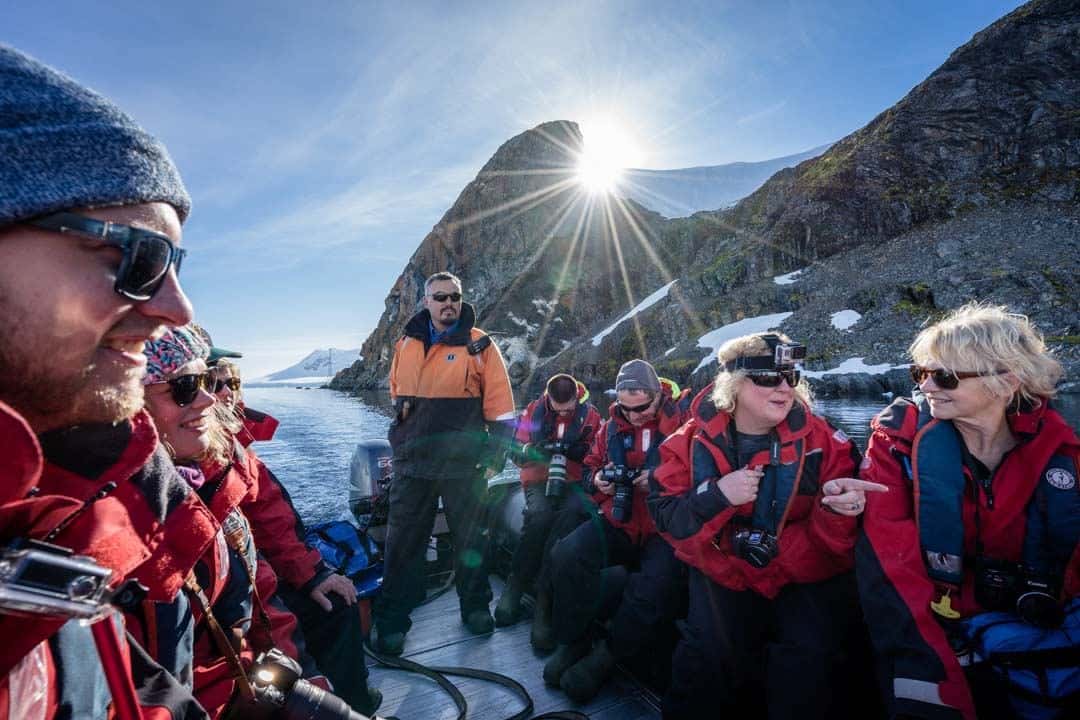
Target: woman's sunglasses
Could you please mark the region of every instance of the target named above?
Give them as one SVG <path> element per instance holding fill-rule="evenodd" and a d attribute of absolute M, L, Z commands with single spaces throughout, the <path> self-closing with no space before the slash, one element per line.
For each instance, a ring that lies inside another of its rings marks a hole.
<path fill-rule="evenodd" d="M 167 236 L 148 230 L 107 222 L 68 212 L 60 212 L 29 221 L 30 225 L 44 229 L 90 237 L 120 248 L 122 252 L 122 258 L 116 276 L 114 288 L 117 293 L 133 301 L 142 302 L 150 300 L 161 287 L 172 265 L 178 274 L 186 251 L 176 247 Z"/>
<path fill-rule="evenodd" d="M 239 377 L 230 377 L 228 378 L 220 378 L 215 381 L 213 390 L 214 394 L 220 393 L 227 386 L 232 392 L 238 392 L 241 387 L 241 381 Z"/>
<path fill-rule="evenodd" d="M 197 374 L 186 374 L 166 381 L 170 387 L 172 399 L 178 407 L 184 407 L 194 402 L 201 390 L 211 391 L 215 384 L 212 371 Z"/>
<path fill-rule="evenodd" d="M 448 299 L 453 302 L 459 302 L 462 298 L 462 294 L 458 292 L 446 293 L 433 293 L 430 297 L 437 302 L 441 303 L 447 301 Z"/>
<path fill-rule="evenodd" d="M 782 381 L 786 381 L 793 388 L 798 385 L 801 379 L 801 371 L 797 369 L 790 370 L 768 371 L 758 371 L 747 373 L 747 377 L 756 385 L 761 387 L 774 388 L 779 386 Z"/>
<path fill-rule="evenodd" d="M 947 390 L 957 389 L 960 380 L 964 379 L 1005 374 L 1008 370 L 1001 370 L 986 372 L 973 372 L 953 371 L 942 368 L 932 369 L 916 365 L 910 365 L 911 376 L 916 385 L 921 385 L 930 376 L 939 388 Z"/>

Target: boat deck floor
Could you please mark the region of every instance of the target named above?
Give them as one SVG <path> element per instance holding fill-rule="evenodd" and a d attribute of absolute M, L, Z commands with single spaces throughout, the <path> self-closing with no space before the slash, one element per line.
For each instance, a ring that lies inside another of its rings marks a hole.
<path fill-rule="evenodd" d="M 576 705 L 560 690 L 546 687 L 541 676 L 546 657 L 533 651 L 529 640 L 530 622 L 527 618 L 510 627 L 497 628 L 490 635 L 472 636 L 461 624 L 456 593 L 451 590 L 418 608 L 412 615 L 413 627 L 407 636 L 404 657 L 427 666 L 462 666 L 487 670 L 510 676 L 525 687 L 533 699 L 533 714 L 570 709 L 576 710 L 599 720 L 658 720 L 660 716 L 658 697 L 620 669 L 591 702 L 585 705 Z M 458 715 L 453 700 L 435 682 L 416 674 L 382 667 L 368 657 L 372 685 L 383 693 L 384 700 L 378 712 L 379 716 L 395 716 L 403 720 L 453 720 Z M 468 703 L 468 718 L 475 720 L 502 720 L 522 710 L 522 702 L 513 692 L 493 683 L 451 676 L 450 680 L 460 689 Z M 491 582 L 497 599 L 502 589 L 502 580 L 492 575 Z"/>

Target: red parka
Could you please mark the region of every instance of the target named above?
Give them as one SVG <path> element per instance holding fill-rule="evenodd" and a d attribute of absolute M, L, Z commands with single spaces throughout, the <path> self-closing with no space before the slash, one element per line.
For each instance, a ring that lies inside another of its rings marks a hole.
<path fill-rule="evenodd" d="M 609 436 L 621 439 L 629 445 L 625 450 L 625 465 L 631 468 L 657 467 L 660 457 L 656 449 L 685 422 L 689 415 L 690 389 L 681 390 L 671 381 L 661 378 L 662 395 L 658 411 L 654 417 L 640 426 L 635 426 L 626 419 L 617 403 L 611 403 L 608 419 L 597 434 L 584 464 L 594 472 L 614 461 L 613 450 L 609 445 Z M 648 488 L 635 488 L 630 522 L 625 523 L 615 519 L 612 512 L 614 497 L 601 492 L 594 493 L 593 497 L 605 518 L 610 524 L 623 530 L 635 543 L 640 544 L 656 533 L 656 526 L 647 508 Z M 649 462 L 650 450 L 654 460 Z"/>
<path fill-rule="evenodd" d="M 560 416 L 551 410 L 546 392 L 529 404 L 518 422 L 515 434 L 516 443 L 523 448 L 522 453 L 513 455 L 514 462 L 521 467 L 520 479 L 523 487 L 546 483 L 548 472 L 548 462 L 535 459 L 528 446 L 550 441 L 562 440 L 570 446 L 567 452 L 567 482 L 580 482 L 582 475 L 582 462 L 599 430 L 603 421 L 595 407 L 588 401 L 589 393 L 583 384 L 578 381 L 577 404 L 572 414 Z"/>
<path fill-rule="evenodd" d="M 777 527 L 779 553 L 766 567 L 759 570 L 732 553 L 731 538 L 739 517 L 748 520 L 753 516 L 754 503 L 731 507 L 715 481 L 736 469 L 732 463 L 731 415 L 714 407 L 711 384 L 693 400 L 690 420 L 661 446 L 662 464 L 656 472 L 649 505 L 661 535 L 675 548 L 676 557 L 700 570 L 714 582 L 730 590 L 751 590 L 771 599 L 789 582 L 810 583 L 828 579 L 853 567 L 857 520 L 829 511 L 821 503 L 824 483 L 833 478 L 855 476 L 861 458 L 852 441 L 797 400 L 785 420 L 775 428 L 780 444 L 779 475 L 790 488 L 788 497 L 776 497 L 783 511 Z M 748 465 L 769 465 L 771 453 L 765 449 L 751 459 Z"/>
<path fill-rule="evenodd" d="M 1072 528 L 1054 533 L 1053 547 L 1066 558 L 1062 595 L 1068 599 L 1080 593 L 1080 513 L 1075 510 L 1080 491 L 1076 479 L 1080 470 L 1080 441 L 1059 414 L 1045 406 L 1007 415 L 1007 421 L 1019 444 L 1006 454 L 990 479 L 989 493 L 974 480 L 966 467 L 959 468 L 966 486 L 959 503 L 963 529 L 962 583 L 956 588 L 932 581 L 924 562 L 918 515 L 919 499 L 916 488 L 927 481 L 919 461 L 930 462 L 922 448 L 929 433 L 944 421 L 932 420 L 926 407 L 920 420 L 920 406 L 901 398 L 871 421 L 872 432 L 861 478 L 888 485 L 890 492 L 870 494 L 857 553 L 857 574 L 865 617 L 878 653 L 893 672 L 887 684 L 898 712 L 908 703 L 928 703 L 936 713 L 975 719 L 974 703 L 961 667 L 946 637 L 945 620 L 930 608 L 948 592 L 948 605 L 962 618 L 984 611 L 974 598 L 974 562 L 977 533 L 986 556 L 1014 563 L 1021 560 L 1029 523 L 1029 511 L 1043 478 L 1054 479 L 1064 492 L 1053 494 L 1055 504 L 1072 502 Z M 1072 467 L 1056 467 L 1060 459 Z"/>
<path fill-rule="evenodd" d="M 132 577 L 148 587 L 150 597 L 167 603 L 175 597 L 186 576 L 218 530 L 212 516 L 177 473 L 157 441 L 157 435 L 149 416 L 143 411 L 130 420 L 113 425 L 90 425 L 44 433 L 40 441 L 46 460 L 39 475 L 34 475 L 39 456 L 32 438 L 26 439 L 27 428 L 9 408 L 0 408 L 5 464 L 0 526 L 5 540 L 20 537 L 40 539 L 61 528 L 49 541 L 91 558 L 114 572 L 111 581 L 115 586 Z M 52 635 L 64 624 L 58 621 L 0 616 L 0 634 L 5 640 L 0 656 L 0 675 L 7 676 L 12 667 L 36 647 Z M 133 672 L 136 690 L 158 691 L 141 697 L 146 718 L 178 717 L 193 710 L 190 695 L 168 680 L 169 691 L 148 686 L 155 678 L 140 674 L 161 669 L 142 665 L 139 672 Z M 0 718 L 8 711 L 8 702 L 0 696 Z M 30 482 L 38 489 L 28 497 Z M 51 668 L 49 660 L 42 652 L 41 659 Z"/>
<path fill-rule="evenodd" d="M 295 589 L 307 593 L 334 572 L 323 560 L 319 552 L 306 544 L 304 526 L 285 487 L 249 446 L 253 442 L 271 440 L 279 424 L 275 418 L 265 413 L 244 407 L 244 428 L 236 438 L 246 450 L 246 461 L 255 480 L 251 491 L 241 500 L 241 509 L 249 519 L 259 552 L 267 559 L 277 576 Z"/>

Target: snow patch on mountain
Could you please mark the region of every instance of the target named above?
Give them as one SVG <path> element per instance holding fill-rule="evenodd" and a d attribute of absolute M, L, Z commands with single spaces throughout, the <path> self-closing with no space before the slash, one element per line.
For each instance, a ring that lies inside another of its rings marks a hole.
<path fill-rule="evenodd" d="M 605 337 L 615 330 L 621 323 L 633 317 L 667 296 L 670 289 L 678 280 L 673 280 L 667 284 L 646 297 L 627 313 L 592 338 L 592 345 L 595 347 L 599 346 Z"/>

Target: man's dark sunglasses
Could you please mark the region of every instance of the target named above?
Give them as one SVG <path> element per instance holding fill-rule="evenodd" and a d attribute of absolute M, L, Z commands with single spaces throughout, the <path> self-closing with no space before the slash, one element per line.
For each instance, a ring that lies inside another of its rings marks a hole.
<path fill-rule="evenodd" d="M 910 371 L 913 381 L 918 385 L 922 384 L 927 377 L 931 377 L 939 388 L 947 390 L 957 389 L 960 380 L 970 378 L 1005 374 L 1008 370 L 1001 370 L 986 372 L 975 372 L 953 371 L 942 368 L 932 369 L 916 365 L 910 365 Z"/>
<path fill-rule="evenodd" d="M 241 386 L 241 379 L 237 377 L 230 377 L 228 378 L 220 378 L 215 381 L 213 391 L 215 394 L 219 393 L 227 386 L 231 391 L 236 392 L 240 390 Z"/>
<path fill-rule="evenodd" d="M 624 413 L 642 413 L 648 411 L 653 404 L 655 397 L 644 403 L 636 406 L 628 406 L 621 403 L 617 403 L 620 410 Z"/>
<path fill-rule="evenodd" d="M 801 371 L 797 369 L 790 370 L 768 371 L 757 371 L 748 373 L 747 376 L 755 385 L 763 387 L 772 388 L 778 387 L 782 381 L 786 381 L 793 388 L 798 385 L 801 379 Z"/>
<path fill-rule="evenodd" d="M 458 292 L 447 293 L 443 293 L 432 293 L 431 298 L 437 302 L 444 302 L 449 299 L 453 302 L 459 302 L 462 298 L 462 294 Z"/>
<path fill-rule="evenodd" d="M 167 381 L 170 387 L 172 399 L 178 407 L 184 407 L 194 402 L 201 390 L 211 391 L 215 385 L 212 371 L 207 371 L 203 373 L 182 375 Z"/>
<path fill-rule="evenodd" d="M 116 278 L 114 288 L 117 293 L 134 301 L 143 302 L 151 299 L 164 282 L 170 266 L 174 266 L 178 274 L 186 251 L 176 247 L 167 236 L 145 229 L 107 222 L 68 212 L 60 212 L 28 221 L 29 225 L 44 229 L 94 238 L 120 248 L 123 254 Z"/>

